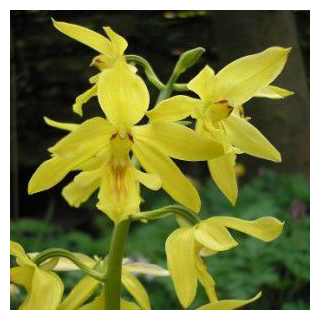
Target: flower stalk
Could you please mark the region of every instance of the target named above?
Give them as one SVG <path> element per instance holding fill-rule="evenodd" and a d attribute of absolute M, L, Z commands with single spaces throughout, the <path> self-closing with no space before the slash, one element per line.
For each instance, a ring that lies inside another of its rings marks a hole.
<path fill-rule="evenodd" d="M 156 210 L 140 212 L 133 215 L 131 217 L 132 220 L 154 220 L 163 218 L 171 215 L 174 214 L 182 218 L 186 221 L 191 225 L 195 225 L 201 221 L 200 219 L 195 213 L 188 209 L 182 206 L 178 205 L 170 205 Z"/>
<path fill-rule="evenodd" d="M 121 284 L 122 263 L 126 241 L 130 225 L 130 220 L 125 220 L 114 226 L 108 257 L 108 262 L 106 266 L 106 273 L 104 285 L 105 295 L 106 296 L 105 307 L 106 310 L 120 310 Z"/>
<path fill-rule="evenodd" d="M 52 248 L 42 252 L 35 256 L 33 260 L 33 262 L 39 266 L 44 262 L 50 259 L 58 257 L 62 257 L 66 258 L 72 262 L 83 271 L 90 276 L 95 279 L 99 281 L 104 281 L 105 277 L 102 273 L 95 270 L 85 264 L 75 255 L 69 251 L 64 249 L 58 248 Z"/>

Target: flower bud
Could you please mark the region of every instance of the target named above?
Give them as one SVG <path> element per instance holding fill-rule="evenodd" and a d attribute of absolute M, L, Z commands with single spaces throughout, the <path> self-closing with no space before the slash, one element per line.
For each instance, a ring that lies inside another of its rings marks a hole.
<path fill-rule="evenodd" d="M 196 48 L 191 50 L 189 50 L 180 55 L 180 57 L 176 65 L 174 72 L 175 74 L 179 75 L 184 72 L 189 68 L 193 66 L 199 59 L 201 56 L 205 51 L 205 49 L 201 47 Z"/>

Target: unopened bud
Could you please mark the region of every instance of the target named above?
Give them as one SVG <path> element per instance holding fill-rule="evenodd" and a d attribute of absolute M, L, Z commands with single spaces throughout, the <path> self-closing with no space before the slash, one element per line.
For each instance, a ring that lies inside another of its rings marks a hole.
<path fill-rule="evenodd" d="M 191 50 L 189 50 L 180 55 L 180 57 L 176 65 L 174 72 L 175 73 L 179 75 L 184 72 L 189 68 L 193 66 L 199 59 L 201 56 L 205 51 L 205 49 L 201 47 L 196 48 Z"/>

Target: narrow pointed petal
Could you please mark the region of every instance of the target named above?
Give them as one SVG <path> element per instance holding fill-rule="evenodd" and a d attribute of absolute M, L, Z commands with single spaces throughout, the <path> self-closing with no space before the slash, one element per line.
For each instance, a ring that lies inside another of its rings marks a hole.
<path fill-rule="evenodd" d="M 160 177 L 156 174 L 151 174 L 145 173 L 135 168 L 133 168 L 136 179 L 142 184 L 146 186 L 148 188 L 152 190 L 159 190 L 161 187 L 161 181 Z"/>
<path fill-rule="evenodd" d="M 242 118 L 232 114 L 229 117 L 223 120 L 223 125 L 225 129 L 227 135 L 233 145 L 238 148 L 242 151 L 253 156 L 265 159 L 276 162 L 281 162 L 281 156 L 278 150 L 263 136 L 261 132 L 246 120 Z"/>
<path fill-rule="evenodd" d="M 93 294 L 97 289 L 100 283 L 99 281 L 88 276 L 86 276 L 82 279 L 81 279 L 71 291 L 67 297 L 63 300 L 58 309 L 61 310 L 76 310 L 80 308 Z"/>
<path fill-rule="evenodd" d="M 103 27 L 104 30 L 113 44 L 116 46 L 118 55 L 122 55 L 128 46 L 128 44 L 125 38 L 124 38 L 118 34 L 109 27 Z"/>
<path fill-rule="evenodd" d="M 229 232 L 226 228 L 218 224 L 215 225 L 206 223 L 207 219 L 206 221 L 201 222 L 194 231 L 194 236 L 197 241 L 202 245 L 207 248 L 214 251 L 223 251 L 228 250 L 234 247 L 238 244 L 233 238 Z"/>
<path fill-rule="evenodd" d="M 198 193 L 192 184 L 183 174 L 170 158 L 164 154 L 158 149 L 154 147 L 151 143 L 137 139 L 132 148 L 133 152 L 145 170 L 149 173 L 153 173 L 158 175 L 162 182 L 162 188 L 176 201 L 182 204 L 196 212 L 199 212 L 200 208 L 200 198 Z"/>
<path fill-rule="evenodd" d="M 235 153 L 230 153 L 221 157 L 215 158 L 208 161 L 209 170 L 212 177 L 218 187 L 231 203 L 234 206 L 236 202 L 238 194 L 238 189 L 236 176 L 234 171 L 235 161 Z"/>
<path fill-rule="evenodd" d="M 199 108 L 202 103 L 201 100 L 182 95 L 178 95 L 162 101 L 158 104 L 152 110 L 147 113 L 148 118 L 152 121 L 162 121 L 167 120 L 174 121 L 178 121 L 186 118 L 192 114 L 195 108 Z"/>
<path fill-rule="evenodd" d="M 220 95 L 221 89 L 221 85 L 218 81 L 216 77 L 212 68 L 207 65 L 199 72 L 199 74 L 188 83 L 188 88 L 194 92 L 200 97 L 202 101 L 207 103 L 212 102 L 218 101 L 224 97 Z"/>
<path fill-rule="evenodd" d="M 134 298 L 141 308 L 145 310 L 150 310 L 151 308 L 149 298 L 147 293 L 145 289 L 140 282 L 135 276 L 124 270 L 123 269 L 121 279 L 122 283 L 127 290 Z"/>
<path fill-rule="evenodd" d="M 130 262 L 123 265 L 123 269 L 131 273 L 137 274 L 141 274 L 155 276 L 163 277 L 164 276 L 169 276 L 169 271 L 157 265 L 153 264 L 138 262 Z"/>
<path fill-rule="evenodd" d="M 236 60 L 229 64 L 216 75 L 219 82 L 223 83 L 224 87 L 223 94 L 224 97 L 231 100 L 234 106 L 238 106 L 241 105 L 253 97 L 259 90 L 272 82 L 281 72 L 287 60 L 288 55 L 291 49 L 287 49 L 279 47 L 271 47 L 260 53 L 246 56 Z"/>
<path fill-rule="evenodd" d="M 47 117 L 44 117 L 44 122 L 45 120 L 46 124 L 52 127 L 57 128 L 62 130 L 71 131 L 69 132 L 76 130 L 79 126 L 79 124 L 69 123 L 58 122 L 51 119 Z"/>
<path fill-rule="evenodd" d="M 217 297 L 215 287 L 215 282 L 214 280 L 208 272 L 207 268 L 205 264 L 199 256 L 197 256 L 195 260 L 195 263 L 197 271 L 197 276 L 201 284 L 204 288 L 210 302 L 213 302 L 217 301 Z"/>
<path fill-rule="evenodd" d="M 32 286 L 31 290 L 28 294 L 27 302 L 23 306 L 23 310 L 56 310 L 62 298 L 64 286 L 61 280 L 57 275 L 52 272 L 44 271 L 36 267 L 33 275 Z"/>
<path fill-rule="evenodd" d="M 105 37 L 98 33 L 84 27 L 77 25 L 63 22 L 59 22 L 52 19 L 54 25 L 59 31 L 72 38 L 82 43 L 103 54 L 108 55 L 113 55 L 113 49 L 111 41 Z"/>
<path fill-rule="evenodd" d="M 63 158 L 56 156 L 42 163 L 37 169 L 31 178 L 28 185 L 28 193 L 32 194 L 43 191 L 49 189 L 58 183 L 76 166 L 87 159 L 89 157 L 86 154 L 78 157 L 77 154 L 71 158 Z"/>
<path fill-rule="evenodd" d="M 95 84 L 95 85 L 77 97 L 73 106 L 72 107 L 74 112 L 81 116 L 83 116 L 83 113 L 82 106 L 87 102 L 93 97 L 97 95 L 97 84 Z"/>
<path fill-rule="evenodd" d="M 34 266 L 34 264 L 30 258 L 29 258 L 25 252 L 25 251 L 22 246 L 18 243 L 10 240 L 10 255 L 16 257 L 17 264 L 21 266 L 27 265 Z"/>
<path fill-rule="evenodd" d="M 199 161 L 211 159 L 223 155 L 224 151 L 222 144 L 180 124 L 169 121 L 162 121 L 160 122 L 156 122 L 141 126 L 134 127 L 132 131 L 133 136 L 139 140 L 143 140 L 150 143 L 167 155 L 174 158 L 189 161 Z"/>
<path fill-rule="evenodd" d="M 255 220 L 249 221 L 231 217 L 215 217 L 205 220 L 210 224 L 215 225 L 219 224 L 228 228 L 231 228 L 250 235 L 251 236 L 267 242 L 273 241 L 274 240 L 281 235 L 283 229 L 284 223 L 280 221 L 273 217 L 263 217 Z"/>
<path fill-rule="evenodd" d="M 167 238 L 165 246 L 169 271 L 173 281 L 176 292 L 180 302 L 185 309 L 193 302 L 196 294 L 197 284 L 197 274 L 195 264 L 195 242 L 193 234 L 193 228 L 180 228 L 176 230 Z"/>
<path fill-rule="evenodd" d="M 221 300 L 216 302 L 212 302 L 201 307 L 196 310 L 232 310 L 240 308 L 255 301 L 260 298 L 262 293 L 260 291 L 256 296 L 250 299 L 246 300 Z"/>
<path fill-rule="evenodd" d="M 294 92 L 278 87 L 270 85 L 267 86 L 262 88 L 255 94 L 255 97 L 263 98 L 276 99 L 282 99 L 286 97 L 290 96 L 294 94 Z"/>
<path fill-rule="evenodd" d="M 83 148 L 89 144 L 91 145 L 95 145 L 99 144 L 106 145 L 109 141 L 108 137 L 110 137 L 114 129 L 111 124 L 101 117 L 95 117 L 84 122 L 75 130 L 70 133 L 49 149 L 50 152 L 59 155 L 65 155 L 69 153 L 74 154 L 77 149 Z"/>
<path fill-rule="evenodd" d="M 148 90 L 143 80 L 129 69 L 125 61 L 120 60 L 115 63 L 112 69 L 103 71 L 99 79 L 98 86 L 98 99 L 101 106 L 109 121 L 118 127 L 122 127 L 126 128 L 137 123 L 144 115 L 149 106 L 149 95 Z"/>

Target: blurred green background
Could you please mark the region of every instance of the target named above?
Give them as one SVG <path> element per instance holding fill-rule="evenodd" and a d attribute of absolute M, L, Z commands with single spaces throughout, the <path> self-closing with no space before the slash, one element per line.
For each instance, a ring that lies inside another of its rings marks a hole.
<path fill-rule="evenodd" d="M 216 281 L 219 299 L 230 298 L 249 298 L 262 289 L 263 297 L 247 308 L 254 309 L 309 309 L 310 270 L 309 205 L 310 201 L 309 182 L 309 118 L 309 28 L 310 24 L 309 11 L 59 11 L 11 11 L 11 239 L 19 242 L 29 251 L 38 251 L 51 247 L 61 247 L 74 251 L 80 251 L 90 255 L 105 255 L 113 226 L 104 215 L 96 209 L 94 197 L 79 209 L 70 208 L 60 194 L 62 186 L 73 179 L 71 174 L 61 183 L 49 191 L 31 196 L 27 196 L 27 183 L 37 166 L 49 156 L 46 149 L 63 136 L 63 132 L 46 126 L 43 121 L 44 115 L 59 121 L 81 122 L 80 117 L 72 113 L 71 107 L 76 96 L 88 88 L 88 78 L 97 72 L 88 66 L 96 52 L 66 37 L 53 28 L 50 18 L 82 25 L 102 32 L 101 26 L 109 25 L 126 38 L 130 44 L 127 53 L 139 54 L 149 60 L 162 81 L 166 81 L 179 55 L 185 50 L 200 46 L 207 50 L 198 65 L 184 74 L 180 81 L 189 81 L 205 64 L 209 64 L 217 71 L 238 57 L 263 50 L 270 46 L 279 45 L 293 48 L 287 65 L 275 84 L 294 91 L 295 95 L 283 100 L 270 100 L 254 99 L 245 106 L 245 113 L 252 117 L 252 121 L 274 144 L 282 153 L 283 161 L 280 165 L 242 155 L 238 159 L 243 166 L 244 174 L 239 178 L 240 194 L 236 207 L 231 207 L 211 180 L 205 163 L 179 163 L 182 169 L 194 180 L 200 191 L 202 202 L 201 216 L 205 218 L 213 214 L 232 214 L 245 219 L 252 219 L 267 215 L 272 215 L 286 222 L 283 235 L 272 243 L 267 244 L 234 232 L 241 244 L 235 249 L 207 259 L 209 268 Z M 148 261 L 166 267 L 164 247 L 165 239 L 177 226 L 172 218 L 143 225 L 133 224 L 125 254 L 135 260 Z M 154 309 L 180 309 L 170 279 L 156 279 L 148 277 L 141 279 L 147 288 Z M 150 192 L 143 188 L 142 194 L 145 201 L 142 205 L 142 210 L 153 209 L 173 202 L 164 192 Z M 82 276 L 81 271 L 61 275 L 65 281 L 66 293 Z M 96 99 L 92 99 L 84 108 L 85 119 L 100 114 Z M 12 308 L 17 308 L 25 293 L 21 290 L 12 300 Z M 193 307 L 206 303 L 204 292 L 200 290 Z M 148 84 L 153 102 L 157 94 L 156 90 Z"/>

